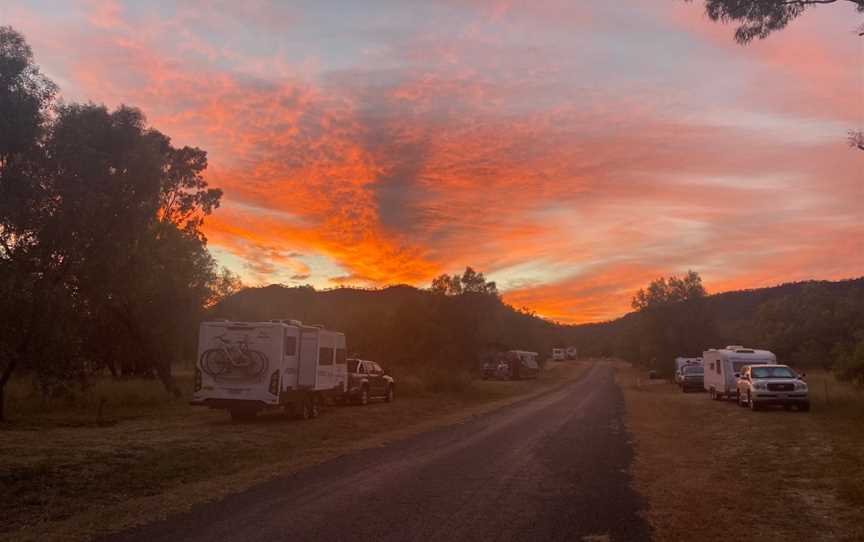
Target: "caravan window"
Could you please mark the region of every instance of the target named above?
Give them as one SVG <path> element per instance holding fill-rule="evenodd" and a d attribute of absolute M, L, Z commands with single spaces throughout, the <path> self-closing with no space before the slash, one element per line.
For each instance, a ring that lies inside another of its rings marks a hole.
<path fill-rule="evenodd" d="M 285 337 L 284 352 L 285 356 L 292 356 L 296 355 L 297 343 L 297 337 L 289 335 Z"/>
<path fill-rule="evenodd" d="M 333 361 L 334 349 L 331 347 L 320 347 L 319 352 L 319 365 L 332 365 Z"/>

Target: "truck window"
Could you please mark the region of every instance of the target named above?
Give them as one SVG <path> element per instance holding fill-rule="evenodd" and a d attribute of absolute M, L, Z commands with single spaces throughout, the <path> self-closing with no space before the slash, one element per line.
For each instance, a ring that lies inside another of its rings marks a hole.
<path fill-rule="evenodd" d="M 319 365 L 333 365 L 334 350 L 332 347 L 319 347 Z"/>
<path fill-rule="evenodd" d="M 288 335 L 285 337 L 284 352 L 285 356 L 292 356 L 296 355 L 297 345 L 297 337 Z"/>
<path fill-rule="evenodd" d="M 347 357 L 346 349 L 342 348 L 338 348 L 340 349 L 336 349 L 336 356 L 335 363 L 338 364 L 345 364 L 346 362 L 346 355 Z"/>
<path fill-rule="evenodd" d="M 371 364 L 372 366 L 372 370 L 373 374 L 383 374 L 383 370 L 379 364 L 372 362 Z"/>

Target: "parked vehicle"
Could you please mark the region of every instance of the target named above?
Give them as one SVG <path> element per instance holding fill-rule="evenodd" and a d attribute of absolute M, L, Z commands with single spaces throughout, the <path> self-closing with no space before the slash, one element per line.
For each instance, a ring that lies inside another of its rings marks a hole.
<path fill-rule="evenodd" d="M 799 375 L 786 365 L 756 365 L 744 367 L 738 377 L 737 384 L 737 403 L 743 407 L 749 406 L 751 410 L 758 410 L 765 406 L 772 405 L 780 405 L 788 410 L 793 406 L 802 411 L 808 411 L 810 407 L 807 383 L 803 379 L 804 375 Z"/>
<path fill-rule="evenodd" d="M 733 398 L 737 396 L 737 380 L 735 375 L 740 373 L 744 366 L 755 365 L 776 364 L 776 357 L 771 351 L 748 348 L 741 346 L 728 346 L 722 349 L 711 349 L 703 353 L 704 375 L 704 388 L 709 392 L 712 399 L 719 400 L 727 398 Z"/>
<path fill-rule="evenodd" d="M 490 360 L 482 364 L 481 371 L 481 377 L 483 380 L 487 380 L 495 378 L 498 363 L 494 361 Z"/>
<path fill-rule="evenodd" d="M 675 380 L 680 386 L 682 375 L 682 369 L 687 366 L 691 366 L 695 365 L 702 366 L 703 360 L 701 357 L 692 358 L 684 357 L 676 357 L 675 360 Z"/>
<path fill-rule="evenodd" d="M 578 348 L 574 346 L 570 346 L 566 348 L 566 355 L 567 359 L 571 360 L 575 360 L 578 359 Z"/>
<path fill-rule="evenodd" d="M 678 378 L 678 383 L 683 392 L 696 391 L 700 391 L 704 389 L 704 371 L 702 366 L 693 364 L 694 365 L 686 365 L 681 368 L 680 374 L 680 378 Z"/>
<path fill-rule="evenodd" d="M 380 365 L 371 361 L 352 358 L 347 360 L 348 384 L 345 396 L 349 401 L 365 406 L 372 398 L 381 398 L 390 403 L 395 400 L 396 383 L 394 378 L 386 373 Z"/>
<path fill-rule="evenodd" d="M 247 419 L 266 409 L 281 407 L 303 419 L 315 418 L 325 401 L 342 395 L 347 388 L 346 354 L 344 334 L 317 326 L 309 326 L 295 320 L 275 320 L 268 322 L 243 322 L 221 321 L 203 322 L 200 327 L 198 361 L 195 372 L 192 405 L 228 410 L 233 419 Z"/>
<path fill-rule="evenodd" d="M 564 361 L 566 358 L 566 352 L 564 348 L 552 348 L 552 361 Z"/>
<path fill-rule="evenodd" d="M 539 376 L 540 368 L 537 362 L 538 353 L 534 352 L 515 350 L 511 350 L 506 353 L 506 358 L 509 365 L 509 378 L 515 380 L 536 378 Z"/>

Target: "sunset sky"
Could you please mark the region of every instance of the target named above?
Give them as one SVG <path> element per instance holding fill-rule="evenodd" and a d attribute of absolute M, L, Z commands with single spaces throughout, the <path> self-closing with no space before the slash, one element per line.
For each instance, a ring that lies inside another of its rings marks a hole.
<path fill-rule="evenodd" d="M 733 28 L 708 21 L 700 1 L 642 0 L 587 2 L 384 1 L 378 2 L 186 1 L 74 1 L 2 0 L 0 20 L 25 34 L 41 67 L 61 88 L 63 100 L 140 106 L 152 126 L 171 136 L 175 144 L 199 146 L 209 152 L 208 181 L 226 191 L 222 205 L 204 227 L 214 256 L 250 284 L 381 285 L 401 282 L 425 287 L 436 274 L 459 272 L 469 264 L 497 282 L 507 302 L 564 322 L 599 321 L 624 314 L 634 291 L 659 275 L 698 270 L 710 293 L 811 278 L 834 279 L 864 275 L 864 153 L 848 148 L 846 131 L 861 128 L 864 115 L 864 41 L 854 31 L 862 21 L 850 4 L 817 7 L 766 40 L 744 47 L 733 42 Z"/>

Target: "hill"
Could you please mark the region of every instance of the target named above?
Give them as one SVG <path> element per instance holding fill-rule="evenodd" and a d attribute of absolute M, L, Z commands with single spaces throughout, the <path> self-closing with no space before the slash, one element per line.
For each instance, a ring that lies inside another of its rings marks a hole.
<path fill-rule="evenodd" d="M 247 288 L 225 299 L 210 310 L 209 317 L 242 320 L 262 320 L 290 318 L 342 331 L 346 334 L 349 351 L 399 368 L 433 367 L 464 372 L 476 369 L 485 357 L 496 351 L 518 349 L 548 353 L 554 345 L 563 342 L 567 328 L 517 310 L 501 301 L 497 294 L 465 293 L 458 295 L 446 295 L 403 285 L 374 290 L 346 288 L 318 291 L 310 287 L 290 287 L 272 285 L 259 288 Z"/>
<path fill-rule="evenodd" d="M 836 281 L 808 281 L 784 284 L 772 287 L 719 293 L 705 297 L 697 308 L 699 314 L 706 315 L 707 325 L 697 330 L 682 323 L 688 340 L 669 338 L 678 355 L 699 355 L 704 349 L 732 344 L 740 344 L 771 349 L 787 362 L 803 366 L 819 365 L 827 368 L 848 362 L 854 362 L 856 348 L 860 348 L 859 357 L 864 353 L 864 325 L 864 278 Z M 611 322 L 574 326 L 567 335 L 585 353 L 592 355 L 616 355 L 635 362 L 650 364 L 650 355 L 656 354 L 658 349 L 645 346 L 650 341 L 645 335 L 643 314 L 633 312 Z M 657 368 L 665 371 L 672 361 L 663 359 Z M 668 312 L 693 310 L 693 307 L 673 307 Z"/>

